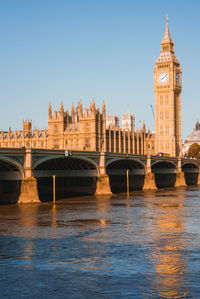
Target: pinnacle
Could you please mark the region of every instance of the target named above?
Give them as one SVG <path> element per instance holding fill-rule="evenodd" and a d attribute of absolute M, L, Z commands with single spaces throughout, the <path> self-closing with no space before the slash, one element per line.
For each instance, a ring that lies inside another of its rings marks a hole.
<path fill-rule="evenodd" d="M 169 31 L 168 20 L 168 16 L 167 14 L 166 23 L 166 28 L 164 36 L 162 41 L 161 44 L 169 43 L 173 43 L 173 42 L 170 35 Z"/>

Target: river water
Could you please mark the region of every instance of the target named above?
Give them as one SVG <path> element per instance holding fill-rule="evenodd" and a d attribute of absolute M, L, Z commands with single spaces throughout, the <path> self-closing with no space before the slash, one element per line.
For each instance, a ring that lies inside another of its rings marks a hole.
<path fill-rule="evenodd" d="M 58 201 L 54 207 L 51 203 L 0 206 L 0 298 L 200 298 L 200 189 L 196 187 L 162 190 L 154 192 L 133 192 L 128 200 L 125 194 L 109 197 L 90 197 L 74 198 Z"/>

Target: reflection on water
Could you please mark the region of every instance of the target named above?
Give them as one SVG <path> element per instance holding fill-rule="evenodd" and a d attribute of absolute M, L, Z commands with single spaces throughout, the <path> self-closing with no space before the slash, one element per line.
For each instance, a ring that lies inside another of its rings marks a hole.
<path fill-rule="evenodd" d="M 178 202 L 178 195 L 176 202 L 177 203 L 171 202 L 170 198 L 167 202 L 161 203 L 156 206 L 155 213 L 159 215 L 158 219 L 155 219 L 155 226 L 152 226 L 153 231 L 152 231 L 154 239 L 156 239 L 156 244 L 160 245 L 152 248 L 151 249 L 151 257 L 154 267 L 156 275 L 155 280 L 153 284 L 153 288 L 161 297 L 170 298 L 183 298 L 187 295 L 184 290 L 184 286 L 188 285 L 187 274 L 186 276 L 187 268 L 186 264 L 187 260 L 184 250 L 187 245 L 187 241 L 184 236 L 185 228 L 184 224 L 185 220 L 184 215 L 185 215 L 184 204 Z"/>
<path fill-rule="evenodd" d="M 0 264 L 1 272 L 0 281 L 1 297 L 12 298 L 199 298 L 200 290 L 199 281 L 200 273 L 200 223 L 199 219 L 200 203 L 200 195 L 198 187 L 183 189 L 133 193 L 129 199 L 124 195 L 110 197 L 92 197 L 76 198 L 59 201 L 55 205 L 48 203 L 39 204 L 4 206 L 0 206 Z"/>

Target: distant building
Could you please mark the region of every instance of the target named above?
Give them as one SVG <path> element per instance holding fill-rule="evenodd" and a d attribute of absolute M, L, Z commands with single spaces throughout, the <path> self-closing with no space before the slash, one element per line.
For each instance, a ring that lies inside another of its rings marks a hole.
<path fill-rule="evenodd" d="M 107 115 L 106 118 L 106 129 L 110 129 L 109 128 L 113 129 L 115 126 L 115 128 L 119 128 L 119 117 L 114 115 Z"/>
<path fill-rule="evenodd" d="M 123 114 L 122 119 L 122 130 L 128 131 L 128 130 L 132 131 L 135 130 L 135 119 L 134 114 L 130 114 L 130 113 L 128 114 Z"/>
<path fill-rule="evenodd" d="M 195 125 L 195 127 L 192 132 L 193 133 L 189 134 L 185 140 L 182 150 L 182 152 L 184 156 L 188 154 L 187 153 L 189 149 L 192 144 L 197 143 L 200 145 L 200 123 L 197 121 Z"/>

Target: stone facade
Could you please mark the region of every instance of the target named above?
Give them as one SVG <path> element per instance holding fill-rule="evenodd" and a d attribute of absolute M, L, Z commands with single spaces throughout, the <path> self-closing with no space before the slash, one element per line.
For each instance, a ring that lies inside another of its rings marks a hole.
<path fill-rule="evenodd" d="M 101 147 L 102 140 L 102 136 L 105 136 L 105 123 L 106 121 L 105 106 L 104 102 L 102 108 L 102 114 L 99 109 L 100 108 L 96 109 L 94 99 L 90 105 L 89 110 L 87 107 L 83 113 L 82 101 L 80 101 L 75 109 L 73 104 L 72 106 L 70 115 L 68 109 L 65 113 L 62 102 L 59 111 L 54 111 L 53 115 L 49 104 L 48 113 L 48 148 L 53 149 L 83 150 L 88 151 L 100 151 Z"/>
<path fill-rule="evenodd" d="M 135 118 L 133 114 L 123 115 L 122 124 L 123 128 L 119 127 L 119 116 L 106 116 L 106 111 L 105 104 L 102 105 L 102 111 L 98 108 L 96 108 L 94 98 L 89 108 L 86 108 L 83 112 L 82 102 L 80 101 L 76 108 L 72 104 L 71 113 L 65 111 L 62 102 L 58 111 L 56 109 L 52 114 L 52 109 L 50 103 L 48 109 L 48 129 L 41 130 L 37 129 L 32 129 L 32 124 L 31 120 L 23 121 L 23 127 L 22 131 L 14 131 L 9 130 L 8 132 L 2 131 L 0 134 L 0 147 L 13 148 L 19 148 L 23 147 L 28 148 L 54 149 L 88 151 L 100 151 L 143 155 L 144 154 L 155 154 L 155 135 L 148 130 L 148 132 L 144 123 L 142 129 L 135 131 Z"/>
<path fill-rule="evenodd" d="M 10 128 L 8 131 L 3 131 L 3 129 L 0 133 L 0 147 L 3 148 L 20 148 L 24 147 L 29 148 L 29 147 L 36 148 L 48 148 L 48 130 L 46 129 L 38 130 L 40 129 L 32 129 L 32 121 L 28 120 L 29 121 L 23 121 L 23 126 L 22 130 L 13 131 L 12 132 Z"/>
<path fill-rule="evenodd" d="M 173 157 L 180 156 L 182 151 L 181 130 L 181 71 L 180 64 L 176 58 L 174 52 L 174 44 L 172 40 L 169 32 L 168 23 L 168 19 L 167 17 L 166 31 L 163 39 L 161 43 L 161 49 L 159 57 L 155 63 L 154 72 L 154 81 L 155 103 L 155 131 L 156 149 L 156 153 L 161 152 L 167 153 Z"/>

